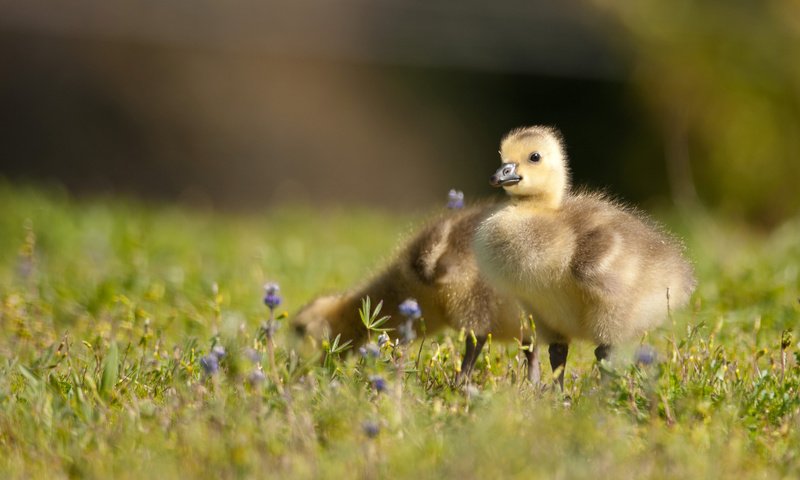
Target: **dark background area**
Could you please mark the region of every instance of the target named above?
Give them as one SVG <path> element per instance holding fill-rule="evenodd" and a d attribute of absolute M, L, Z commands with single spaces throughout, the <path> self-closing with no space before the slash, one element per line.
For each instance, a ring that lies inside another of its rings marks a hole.
<path fill-rule="evenodd" d="M 55 182 L 78 194 L 115 193 L 222 208 L 255 209 L 271 204 L 298 201 L 314 205 L 370 204 L 391 208 L 419 208 L 444 200 L 448 188 L 460 188 L 470 196 L 491 195 L 487 179 L 499 161 L 496 153 L 500 136 L 513 127 L 532 124 L 555 124 L 565 135 L 576 183 L 601 187 L 633 202 L 695 200 L 696 196 L 713 205 L 731 197 L 714 166 L 719 127 L 692 112 L 706 112 L 699 73 L 713 65 L 707 59 L 681 60 L 679 47 L 651 42 L 635 29 L 656 21 L 668 26 L 682 19 L 611 8 L 603 2 L 507 2 L 489 5 L 480 2 L 322 1 L 273 2 L 233 1 L 104 2 L 81 0 L 69 5 L 0 0 L 0 174 L 13 182 Z M 794 210 L 790 204 L 785 212 L 734 204 L 733 212 L 779 218 Z M 669 68 L 668 60 L 687 67 L 676 80 L 654 68 Z M 778 172 L 792 166 L 790 147 Z M 696 97 L 676 95 L 670 88 L 687 90 Z M 702 181 L 723 185 L 705 190 Z M 718 41 L 727 46 L 726 31 Z"/>

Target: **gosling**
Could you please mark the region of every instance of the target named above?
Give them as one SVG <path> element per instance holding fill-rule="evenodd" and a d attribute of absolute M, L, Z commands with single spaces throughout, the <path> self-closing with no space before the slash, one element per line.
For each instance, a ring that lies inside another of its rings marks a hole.
<path fill-rule="evenodd" d="M 537 344 L 549 344 L 549 357 L 557 383 L 562 390 L 569 343 L 574 339 L 590 340 L 596 344 L 595 356 L 598 362 L 607 358 L 614 346 L 634 338 L 663 321 L 671 310 L 686 305 L 696 285 L 692 266 L 685 257 L 683 245 L 643 214 L 609 199 L 603 194 L 571 189 L 569 170 L 562 137 L 556 129 L 542 126 L 514 129 L 502 139 L 500 148 L 501 166 L 490 179 L 491 186 L 504 188 L 511 198 L 508 203 L 495 209 L 477 228 L 474 240 L 475 255 L 481 271 L 497 290 L 513 294 L 534 317 Z"/>
<path fill-rule="evenodd" d="M 385 326 L 396 329 L 405 320 L 398 308 L 403 301 L 411 297 L 417 300 L 428 332 L 433 333 L 446 327 L 467 331 L 466 347 L 460 370 L 456 377 L 456 383 L 468 379 L 488 335 L 500 340 L 519 339 L 529 347 L 526 351 L 528 377 L 537 382 L 539 378 L 538 352 L 528 340 L 532 333 L 516 300 L 509 296 L 499 294 L 479 274 L 471 243 L 475 229 L 492 207 L 484 205 L 451 210 L 429 222 L 403 246 L 394 261 L 364 285 L 342 294 L 319 297 L 301 309 L 294 317 L 292 323 L 297 334 L 320 338 L 326 334 L 333 338 L 340 334 L 342 339 L 362 343 L 367 334 L 358 314 L 362 299 L 368 296 L 374 301 L 383 300 L 382 314 L 387 313 L 391 317 Z"/>

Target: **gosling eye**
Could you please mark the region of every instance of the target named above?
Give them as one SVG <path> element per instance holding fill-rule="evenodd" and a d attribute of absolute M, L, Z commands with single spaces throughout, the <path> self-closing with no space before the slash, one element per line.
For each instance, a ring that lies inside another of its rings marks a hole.
<path fill-rule="evenodd" d="M 529 161 L 533 163 L 538 163 L 541 159 L 541 154 L 538 152 L 532 152 L 529 157 Z"/>

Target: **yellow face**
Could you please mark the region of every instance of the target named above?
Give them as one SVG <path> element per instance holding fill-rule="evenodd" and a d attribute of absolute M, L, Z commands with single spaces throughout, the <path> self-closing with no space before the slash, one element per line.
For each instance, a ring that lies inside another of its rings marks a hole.
<path fill-rule="evenodd" d="M 502 186 L 509 195 L 560 200 L 568 185 L 569 176 L 560 140 L 548 129 L 533 127 L 510 135 L 501 143 L 500 155 L 502 165 L 492 178 L 492 185 Z"/>

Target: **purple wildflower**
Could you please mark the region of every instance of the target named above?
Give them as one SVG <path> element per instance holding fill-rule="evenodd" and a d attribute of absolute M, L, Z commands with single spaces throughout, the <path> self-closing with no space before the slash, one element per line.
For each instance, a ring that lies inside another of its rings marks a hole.
<path fill-rule="evenodd" d="M 377 422 L 369 420 L 362 423 L 362 429 L 366 436 L 370 438 L 374 438 L 377 437 L 380 431 L 380 426 Z"/>
<path fill-rule="evenodd" d="M 244 357 L 254 364 L 259 363 L 261 360 L 261 353 L 258 351 L 252 348 L 247 348 L 244 352 Z"/>
<path fill-rule="evenodd" d="M 385 345 L 390 342 L 390 338 L 388 334 L 385 332 L 383 332 L 378 336 L 377 341 L 378 347 L 381 348 Z"/>
<path fill-rule="evenodd" d="M 266 379 L 265 374 L 260 370 L 256 369 L 248 375 L 247 380 L 248 384 L 252 386 L 256 386 L 262 384 Z"/>
<path fill-rule="evenodd" d="M 368 378 L 373 388 L 379 393 L 385 391 L 387 386 L 385 379 L 382 377 L 377 375 L 373 375 Z"/>
<path fill-rule="evenodd" d="M 417 301 L 413 298 L 409 298 L 400 304 L 398 308 L 400 313 L 407 318 L 411 320 L 415 320 L 421 317 L 422 313 Z"/>
<path fill-rule="evenodd" d="M 199 362 L 204 371 L 207 376 L 211 376 L 217 373 L 219 369 L 219 362 L 217 356 L 210 354 L 201 358 Z"/>
<path fill-rule="evenodd" d="M 210 353 L 210 355 L 214 356 L 217 360 L 221 360 L 226 355 L 226 351 L 224 347 L 221 345 L 215 345 L 212 349 Z"/>
<path fill-rule="evenodd" d="M 273 310 L 280 305 L 281 301 L 281 297 L 279 296 L 280 288 L 277 283 L 269 283 L 264 286 L 265 291 L 264 302 L 267 307 L 271 310 Z"/>
<path fill-rule="evenodd" d="M 417 337 L 416 332 L 413 325 L 413 320 L 409 318 L 406 322 L 403 323 L 398 326 L 398 330 L 399 336 L 403 343 L 410 343 L 414 341 Z"/>
<path fill-rule="evenodd" d="M 368 357 L 377 358 L 380 354 L 380 350 L 378 346 L 374 343 L 368 343 L 368 344 L 360 348 L 359 351 L 364 357 Z"/>
<path fill-rule="evenodd" d="M 447 207 L 450 209 L 459 209 L 463 208 L 464 204 L 464 194 L 462 191 L 458 191 L 454 189 L 451 189 L 448 194 L 448 202 Z"/>
<path fill-rule="evenodd" d="M 657 353 L 655 349 L 651 346 L 646 344 L 642 344 L 637 350 L 634 357 L 637 364 L 644 365 L 649 365 L 655 362 L 657 358 Z"/>

